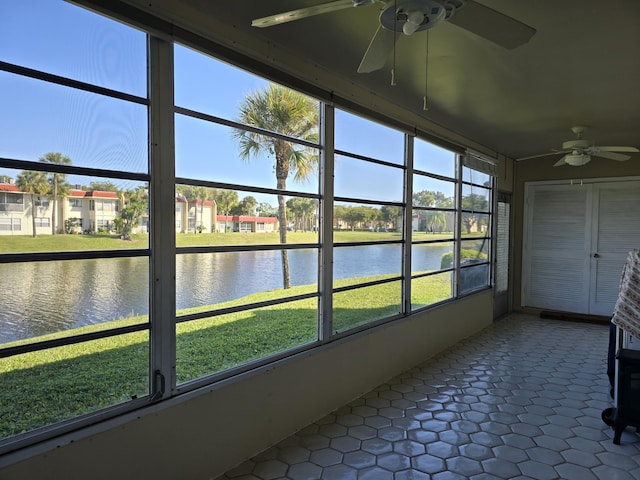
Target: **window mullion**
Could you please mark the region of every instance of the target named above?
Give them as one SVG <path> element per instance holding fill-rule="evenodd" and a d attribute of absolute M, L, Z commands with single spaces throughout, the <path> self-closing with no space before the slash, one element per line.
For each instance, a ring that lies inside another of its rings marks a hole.
<path fill-rule="evenodd" d="M 459 154 L 456 159 L 456 176 L 455 199 L 456 216 L 454 238 L 455 239 L 453 264 L 454 270 L 454 288 L 453 297 L 455 298 L 459 296 L 460 288 L 460 264 L 462 233 L 462 218 L 463 170 L 463 156 Z"/>
<path fill-rule="evenodd" d="M 176 249 L 175 228 L 175 164 L 173 98 L 173 48 L 172 43 L 150 36 L 149 47 L 149 86 L 150 106 L 149 110 L 150 166 L 151 178 L 149 189 L 151 263 L 150 268 L 150 314 L 151 328 L 150 332 L 151 352 L 150 371 L 152 390 L 152 395 L 157 399 L 170 396 L 176 382 L 175 376 L 176 342 L 175 338 L 176 286 L 175 278 L 176 274 L 175 253 Z"/>
<path fill-rule="evenodd" d="M 403 308 L 405 313 L 411 312 L 411 278 L 412 270 L 411 266 L 412 244 L 413 192 L 413 171 L 414 149 L 414 137 L 405 133 L 405 163 L 404 196 L 403 201 L 405 206 L 404 211 L 403 230 L 404 252 L 402 265 L 404 278 L 403 287 Z"/>
<path fill-rule="evenodd" d="M 319 288 L 319 341 L 327 341 L 332 335 L 332 319 L 333 303 L 332 299 L 333 281 L 333 232 L 334 178 L 335 122 L 335 111 L 333 107 L 324 103 L 320 103 L 320 141 L 321 145 L 320 162 L 320 186 L 321 190 L 320 215 L 320 259 L 318 284 Z"/>

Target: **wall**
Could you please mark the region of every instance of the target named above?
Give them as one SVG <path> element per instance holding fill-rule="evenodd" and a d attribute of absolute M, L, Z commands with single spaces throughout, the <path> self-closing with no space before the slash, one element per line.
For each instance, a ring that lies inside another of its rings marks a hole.
<path fill-rule="evenodd" d="M 271 366 L 259 374 L 210 388 L 201 394 L 167 408 L 137 412 L 128 423 L 117 424 L 101 432 L 69 443 L 69 439 L 51 442 L 52 448 L 0 471 L 2 480 L 32 479 L 112 479 L 116 478 L 193 479 L 215 478 L 225 471 L 389 379 L 489 325 L 492 320 L 492 291 L 487 290 L 422 314 L 365 332 L 348 341 L 336 342 L 312 353 Z"/>
<path fill-rule="evenodd" d="M 522 248 L 523 244 L 524 208 L 524 190 L 525 182 L 536 181 L 563 180 L 572 180 L 578 182 L 582 179 L 593 178 L 612 178 L 630 176 L 640 176 L 640 154 L 635 153 L 629 161 L 624 162 L 595 158 L 589 163 L 581 167 L 573 167 L 566 165 L 559 167 L 552 166 L 560 157 L 556 156 L 545 158 L 539 158 L 515 163 L 515 170 L 514 191 L 512 205 L 514 213 L 513 229 L 514 233 L 513 256 L 513 310 L 518 310 L 537 313 L 535 309 L 521 307 Z"/>

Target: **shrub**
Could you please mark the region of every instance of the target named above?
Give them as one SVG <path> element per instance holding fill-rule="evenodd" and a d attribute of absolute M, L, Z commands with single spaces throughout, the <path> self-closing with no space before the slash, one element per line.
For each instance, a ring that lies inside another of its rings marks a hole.
<path fill-rule="evenodd" d="M 484 260 L 488 257 L 486 253 L 478 252 L 477 250 L 463 249 L 460 253 L 460 260 L 462 264 L 466 261 L 480 259 Z M 453 264 L 453 252 L 450 252 L 443 255 L 441 261 L 441 269 L 445 269 L 452 268 Z"/>

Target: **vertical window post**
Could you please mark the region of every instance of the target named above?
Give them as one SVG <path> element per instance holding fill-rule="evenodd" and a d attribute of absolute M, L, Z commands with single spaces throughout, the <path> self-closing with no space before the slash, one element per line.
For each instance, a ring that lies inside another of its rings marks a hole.
<path fill-rule="evenodd" d="M 321 195 L 319 217 L 319 230 L 320 256 L 318 286 L 319 284 L 319 341 L 329 340 L 332 333 L 332 314 L 333 304 L 332 300 L 333 280 L 333 233 L 334 159 L 335 139 L 334 135 L 335 121 L 335 112 L 333 107 L 321 101 L 320 106 L 320 143 L 321 147 L 319 164 L 320 172 L 320 181 Z"/>
<path fill-rule="evenodd" d="M 173 98 L 173 45 L 169 42 L 150 36 L 149 42 L 150 154 L 150 167 L 151 179 L 149 187 L 149 200 L 150 216 L 149 227 L 151 252 L 150 279 L 150 332 L 151 354 L 150 369 L 152 394 L 156 399 L 168 397 L 175 386 L 175 314 L 176 310 L 175 219 L 175 163 Z"/>

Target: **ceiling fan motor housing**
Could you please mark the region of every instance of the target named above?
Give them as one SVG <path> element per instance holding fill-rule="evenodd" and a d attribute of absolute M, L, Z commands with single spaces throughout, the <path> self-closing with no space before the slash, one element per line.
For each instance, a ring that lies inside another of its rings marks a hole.
<path fill-rule="evenodd" d="M 563 142 L 562 146 L 563 150 L 568 150 L 588 148 L 590 146 L 590 142 L 588 140 L 584 139 L 579 139 L 575 140 L 572 140 L 564 142 Z"/>
<path fill-rule="evenodd" d="M 457 9 L 465 5 L 466 0 L 400 0 L 396 2 L 389 2 L 388 7 L 383 10 L 380 16 L 380 24 L 385 28 L 399 33 L 411 34 L 419 31 L 423 31 L 432 28 L 442 21 L 451 17 Z M 405 25 L 409 23 L 414 24 L 408 33 Z"/>

